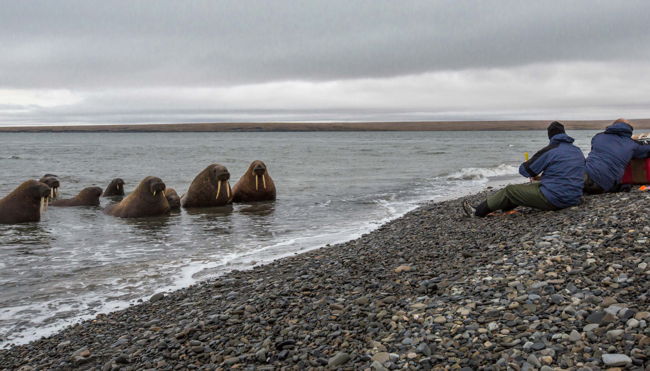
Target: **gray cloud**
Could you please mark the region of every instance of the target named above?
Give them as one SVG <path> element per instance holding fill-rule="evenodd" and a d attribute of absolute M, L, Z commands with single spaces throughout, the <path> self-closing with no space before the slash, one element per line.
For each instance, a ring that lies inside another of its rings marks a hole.
<path fill-rule="evenodd" d="M 150 1 L 106 2 L 81 0 L 49 2 L 5 2 L 0 17 L 0 44 L 4 45 L 0 63 L 0 82 L 3 86 L 60 88 L 153 85 L 157 86 L 233 84 L 293 79 L 320 80 L 366 77 L 382 77 L 449 69 L 513 66 L 524 64 L 555 61 L 639 59 L 649 57 L 650 33 L 650 3 L 641 1 L 616 2 L 564 1 L 525 2 L 517 1 L 480 2 L 374 1 L 323 1 L 315 2 L 275 1 L 196 1 L 188 2 Z"/>
<path fill-rule="evenodd" d="M 76 1 L 4 1 L 0 17 L 0 123 L 73 122 L 163 122 L 178 121 L 378 119 L 523 118 L 550 114 L 583 117 L 619 110 L 648 115 L 648 97 L 621 88 L 638 85 L 650 65 L 650 3 L 645 1 L 608 2 L 602 1 L 550 1 L 536 2 L 506 1 L 477 2 L 465 1 L 291 1 Z"/>
<path fill-rule="evenodd" d="M 647 117 L 650 112 L 648 101 L 650 86 L 637 83 L 638 77 L 650 75 L 650 64 L 626 62 L 568 62 L 570 63 L 538 64 L 512 68 L 443 71 L 387 78 L 351 79 L 320 82 L 290 81 L 219 87 L 161 87 L 96 89 L 71 93 L 65 90 L 45 92 L 35 96 L 17 97 L 12 105 L 0 107 L 0 116 L 6 124 L 34 123 L 151 123 L 241 121 L 424 120 L 529 119 L 598 119 L 622 116 L 631 117 Z M 0 99 L 13 93 L 0 91 Z M 37 103 L 28 106 L 20 103 L 24 101 Z"/>

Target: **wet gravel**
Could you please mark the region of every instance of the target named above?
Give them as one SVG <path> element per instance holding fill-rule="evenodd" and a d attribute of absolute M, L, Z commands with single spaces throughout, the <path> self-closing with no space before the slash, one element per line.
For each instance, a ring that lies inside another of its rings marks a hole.
<path fill-rule="evenodd" d="M 426 205 L 354 241 L 326 247 L 244 271 L 239 271 L 175 292 L 154 295 L 148 302 L 77 324 L 57 334 L 31 343 L 0 351 L 0 369 L 75 369 L 118 370 L 164 369 L 232 369 L 256 370 L 326 368 L 355 369 L 490 369 L 537 370 L 568 369 L 593 370 L 619 368 L 650 370 L 650 223 L 648 219 L 650 193 L 635 191 L 630 193 L 589 196 L 583 205 L 555 212 L 521 209 L 513 215 L 498 214 L 484 219 L 470 219 L 461 215 L 461 199 Z M 486 195 L 470 196 L 477 201 Z"/>

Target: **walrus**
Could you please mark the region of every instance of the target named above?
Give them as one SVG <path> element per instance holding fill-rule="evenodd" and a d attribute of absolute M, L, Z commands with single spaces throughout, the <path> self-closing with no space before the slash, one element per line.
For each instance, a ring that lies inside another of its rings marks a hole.
<path fill-rule="evenodd" d="M 171 210 L 180 210 L 181 204 L 180 198 L 176 192 L 175 189 L 171 188 L 166 188 L 164 192 L 166 198 L 169 204 Z"/>
<path fill-rule="evenodd" d="M 38 180 L 43 183 L 44 183 L 50 187 L 51 193 L 49 197 L 50 200 L 56 199 L 58 196 L 58 190 L 60 186 L 60 183 L 58 179 L 58 176 L 53 174 L 46 174 Z"/>
<path fill-rule="evenodd" d="M 102 189 L 99 187 L 87 187 L 82 190 L 74 197 L 70 199 L 64 199 L 53 201 L 50 206 L 62 207 L 73 206 L 100 206 L 100 201 L 99 199 L 102 193 Z"/>
<path fill-rule="evenodd" d="M 121 202 L 108 206 L 104 209 L 104 213 L 114 216 L 124 218 L 149 217 L 163 215 L 169 213 L 170 207 L 168 202 L 164 194 L 165 186 L 164 182 L 160 178 L 149 176 L 141 181 L 134 191 L 124 198 Z"/>
<path fill-rule="evenodd" d="M 246 172 L 233 187 L 233 202 L 245 202 L 268 201 L 276 199 L 276 189 L 273 181 L 264 162 L 257 160 L 252 162 Z"/>
<path fill-rule="evenodd" d="M 124 196 L 125 195 L 124 190 L 124 186 L 125 182 L 120 178 L 114 178 L 109 184 L 104 191 L 102 195 L 102 197 L 120 196 Z"/>
<path fill-rule="evenodd" d="M 0 224 L 9 224 L 27 222 L 35 222 L 40 221 L 41 215 L 47 207 L 47 200 L 51 193 L 50 187 L 43 183 L 35 180 L 28 180 L 20 185 L 8 195 L 0 200 Z"/>
<path fill-rule="evenodd" d="M 194 178 L 186 194 L 182 195 L 181 202 L 182 207 L 187 208 L 208 207 L 223 206 L 232 203 L 232 190 L 228 181 L 231 175 L 226 168 L 222 165 L 214 163 L 208 166 Z"/>

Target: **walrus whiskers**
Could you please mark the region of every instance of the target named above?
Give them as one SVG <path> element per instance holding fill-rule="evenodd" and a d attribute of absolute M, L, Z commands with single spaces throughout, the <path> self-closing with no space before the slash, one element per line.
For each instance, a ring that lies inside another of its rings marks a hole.
<path fill-rule="evenodd" d="M 218 182 L 218 187 L 216 197 L 216 199 L 218 199 L 220 194 L 221 188 L 221 181 Z"/>

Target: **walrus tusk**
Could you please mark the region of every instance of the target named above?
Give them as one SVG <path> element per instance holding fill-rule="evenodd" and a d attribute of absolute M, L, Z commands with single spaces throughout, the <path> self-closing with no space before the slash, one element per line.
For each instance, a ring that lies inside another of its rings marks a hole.
<path fill-rule="evenodd" d="M 218 199 L 220 195 L 221 185 L 222 182 L 220 180 L 218 183 L 218 187 L 216 197 L 216 199 Z"/>
<path fill-rule="evenodd" d="M 43 207 L 44 202 L 44 198 L 42 197 L 40 198 L 40 202 L 39 213 L 41 213 L 41 215 L 44 211 L 44 205 Z"/>
<path fill-rule="evenodd" d="M 255 175 L 256 191 L 260 190 L 259 189 L 258 184 L 258 175 Z"/>
<path fill-rule="evenodd" d="M 267 188 L 264 175 L 263 173 L 262 177 L 263 187 L 265 191 Z"/>
<path fill-rule="evenodd" d="M 155 197 L 157 192 L 158 191 L 153 191 L 153 196 Z"/>
<path fill-rule="evenodd" d="M 230 199 L 231 193 L 231 191 L 229 183 L 227 183 L 227 188 L 226 186 L 227 191 L 227 195 L 228 199 Z"/>
<path fill-rule="evenodd" d="M 50 191 L 50 198 L 53 198 L 54 196 L 54 188 L 51 188 Z"/>

